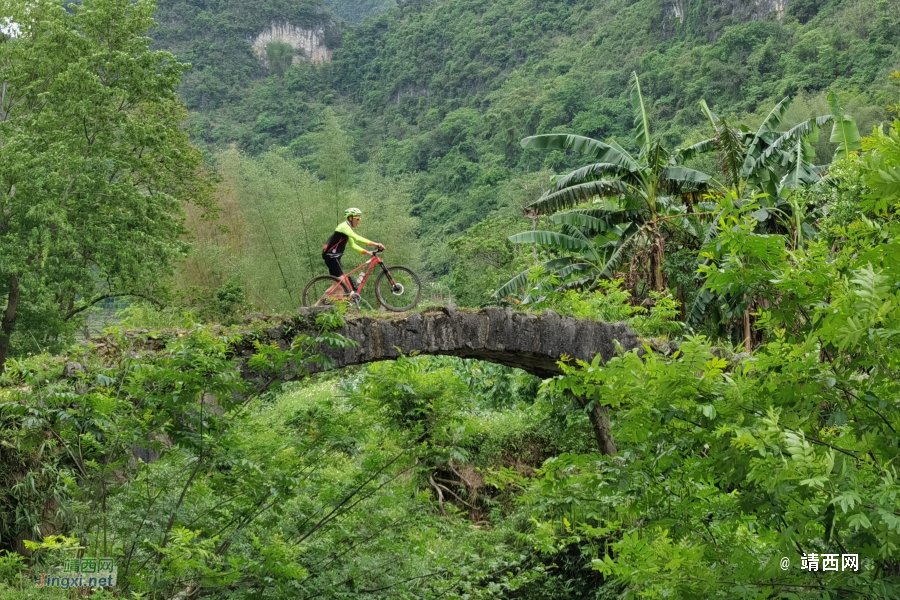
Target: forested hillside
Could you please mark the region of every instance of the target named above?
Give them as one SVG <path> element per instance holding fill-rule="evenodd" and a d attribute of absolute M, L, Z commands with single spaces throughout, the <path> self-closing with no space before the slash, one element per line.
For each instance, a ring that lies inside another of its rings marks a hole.
<path fill-rule="evenodd" d="M 368 16 L 380 13 L 392 7 L 397 6 L 395 0 L 326 0 L 325 4 L 333 11 L 336 16 L 351 24 L 356 24 Z"/>
<path fill-rule="evenodd" d="M 181 89 L 193 116 L 194 138 L 213 149 L 233 143 L 252 156 L 274 147 L 288 147 L 292 155 L 314 166 L 316 145 L 311 135 L 322 127 L 324 108 L 333 106 L 358 168 L 349 177 L 357 181 L 363 165 L 375 165 L 385 175 L 417 174 L 409 197 L 425 249 L 427 270 L 471 302 L 477 298 L 449 272 L 468 258 L 446 246 L 453 238 L 490 215 L 501 219 L 494 230 L 511 234 L 519 226 L 502 219 L 520 214 L 522 205 L 546 184 L 548 174 L 575 165 L 573 155 L 522 151 L 517 142 L 529 134 L 564 131 L 631 144 L 628 88 L 631 71 L 639 72 L 650 111 L 667 143 L 673 146 L 701 139 L 705 120 L 696 103 L 703 98 L 718 114 L 737 115 L 752 125 L 785 95 L 798 98 L 789 117 L 795 121 L 826 111 L 825 93 L 835 90 L 865 130 L 885 118 L 885 77 L 900 53 L 900 6 L 888 1 L 847 0 L 779 2 L 612 0 L 602 2 L 461 0 L 405 2 L 346 31 L 326 26 L 328 48 L 335 48 L 331 62 L 316 66 L 303 62 L 275 75 L 252 57 L 246 40 L 271 22 L 290 22 L 303 28 L 321 22 L 325 14 L 308 3 L 285 8 L 273 3 L 241 2 L 240 10 L 164 0 L 160 4 L 160 27 L 154 35 L 160 47 L 170 49 L 193 65 Z M 332 8 L 357 6 L 351 3 L 332 3 Z"/>
<path fill-rule="evenodd" d="M 897 599 L 900 592 L 900 2 L 873 0 L 158 0 L 0 0 L 0 600 L 328 600 Z M 369 279 L 326 279 L 323 245 L 339 224 L 375 255 L 347 245 L 343 270 L 383 258 L 390 267 Z M 115 563 L 112 579 L 85 584 L 94 574 Z"/>

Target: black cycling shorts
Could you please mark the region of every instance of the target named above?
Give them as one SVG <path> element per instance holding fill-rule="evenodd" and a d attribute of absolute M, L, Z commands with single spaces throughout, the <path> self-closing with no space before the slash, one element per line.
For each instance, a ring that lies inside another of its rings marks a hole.
<path fill-rule="evenodd" d="M 323 253 L 322 257 L 325 262 L 330 274 L 335 277 L 339 278 L 343 275 L 343 271 L 341 263 L 341 257 L 333 257 Z"/>

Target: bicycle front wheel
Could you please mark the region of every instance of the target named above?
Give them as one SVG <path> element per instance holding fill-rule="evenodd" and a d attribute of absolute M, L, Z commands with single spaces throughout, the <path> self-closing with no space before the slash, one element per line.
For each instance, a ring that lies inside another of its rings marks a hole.
<path fill-rule="evenodd" d="M 338 301 L 348 299 L 351 291 L 344 281 L 336 277 L 329 275 L 322 275 L 314 278 L 308 283 L 303 292 L 303 306 L 306 307 L 331 305 Z"/>
<path fill-rule="evenodd" d="M 422 286 L 416 274 L 408 268 L 400 266 L 387 267 L 387 272 L 381 271 L 375 283 L 375 293 L 382 306 L 391 311 L 400 312 L 412 309 L 419 301 L 421 297 Z"/>

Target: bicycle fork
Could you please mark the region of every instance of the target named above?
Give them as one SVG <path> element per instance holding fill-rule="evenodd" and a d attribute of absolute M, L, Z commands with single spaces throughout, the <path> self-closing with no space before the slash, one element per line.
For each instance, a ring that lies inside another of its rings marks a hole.
<path fill-rule="evenodd" d="M 392 276 L 390 272 L 386 267 L 384 262 L 380 260 L 379 265 L 382 269 L 383 272 L 387 277 L 390 282 L 392 289 L 396 284 L 396 282 Z"/>

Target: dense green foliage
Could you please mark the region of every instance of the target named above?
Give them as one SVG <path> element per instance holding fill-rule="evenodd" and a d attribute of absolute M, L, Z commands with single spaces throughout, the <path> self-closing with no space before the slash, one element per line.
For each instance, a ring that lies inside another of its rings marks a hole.
<path fill-rule="evenodd" d="M 209 208 L 208 190 L 200 173 L 201 157 L 180 127 L 185 114 L 174 92 L 185 67 L 169 53 L 151 50 L 145 34 L 153 22 L 153 2 L 124 3 L 116 0 L 85 1 L 66 10 L 56 2 L 0 2 L 0 13 L 16 24 L 17 36 L 0 35 L 0 300 L 4 305 L 0 338 L 0 374 L 10 349 L 38 352 L 67 338 L 85 311 L 103 299 L 118 296 L 156 296 L 186 249 L 183 240 L 183 206 L 190 201 L 202 209 Z"/>
<path fill-rule="evenodd" d="M 380 13 L 398 4 L 395 0 L 325 0 L 325 5 L 329 7 L 334 13 L 338 17 L 351 24 L 356 24 L 368 16 Z"/>

